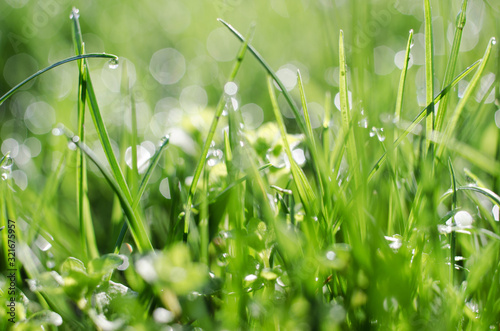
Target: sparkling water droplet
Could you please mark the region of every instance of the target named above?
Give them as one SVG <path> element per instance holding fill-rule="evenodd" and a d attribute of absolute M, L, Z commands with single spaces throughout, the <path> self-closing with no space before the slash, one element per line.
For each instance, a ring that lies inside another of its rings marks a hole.
<path fill-rule="evenodd" d="M 6 170 L 10 170 L 12 168 L 13 164 L 13 160 L 9 155 L 5 156 L 4 162 L 2 166 L 2 169 Z"/>
<path fill-rule="evenodd" d="M 492 45 L 495 45 L 497 42 L 495 37 L 494 36 L 491 40 Z"/>
<path fill-rule="evenodd" d="M 367 128 L 368 126 L 368 122 L 367 118 L 363 118 L 359 121 L 358 122 L 358 126 L 363 128 Z"/>
<path fill-rule="evenodd" d="M 374 137 L 376 135 L 377 129 L 376 127 L 372 127 L 370 132 L 369 135 L 370 137 Z"/>
<path fill-rule="evenodd" d="M 1 177 L 3 181 L 4 180 L 7 180 L 8 178 L 8 174 L 6 173 L 2 173 Z"/>
<path fill-rule="evenodd" d="M 381 142 L 385 141 L 385 135 L 383 133 L 383 128 L 380 128 L 377 132 L 377 137 L 380 142 Z"/>
<path fill-rule="evenodd" d="M 72 141 L 68 143 L 68 148 L 71 150 L 75 150 L 77 149 L 77 145 L 73 142 Z"/>
<path fill-rule="evenodd" d="M 52 130 L 52 134 L 55 136 L 59 136 L 63 134 L 63 131 L 62 130 L 58 128 L 55 128 Z"/>
<path fill-rule="evenodd" d="M 110 69 L 114 69 L 118 68 L 119 64 L 119 59 L 117 58 L 113 58 L 109 60 L 108 65 Z"/>
<path fill-rule="evenodd" d="M 76 143 L 79 142 L 80 139 L 79 136 L 75 136 L 72 138 L 72 142 Z"/>
<path fill-rule="evenodd" d="M 69 19 L 75 19 L 73 18 L 78 19 L 79 17 L 79 10 L 77 8 L 73 7 L 72 11 L 69 17 L 71 18 Z"/>
<path fill-rule="evenodd" d="M 224 91 L 227 95 L 232 96 L 236 95 L 237 91 L 238 91 L 238 87 L 236 83 L 232 82 L 227 82 L 224 87 Z"/>

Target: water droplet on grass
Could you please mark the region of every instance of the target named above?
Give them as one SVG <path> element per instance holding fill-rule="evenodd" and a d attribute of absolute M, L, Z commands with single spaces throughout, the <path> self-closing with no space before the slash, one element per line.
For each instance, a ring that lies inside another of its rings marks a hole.
<path fill-rule="evenodd" d="M 227 82 L 224 87 L 224 91 L 227 95 L 232 96 L 236 95 L 237 91 L 238 91 L 238 87 L 236 83 L 232 82 Z"/>
<path fill-rule="evenodd" d="M 494 36 L 491 40 L 492 45 L 496 45 L 497 42 L 495 37 Z"/>
<path fill-rule="evenodd" d="M 78 9 L 74 7 L 73 7 L 72 11 L 69 17 L 71 19 L 75 19 L 73 18 L 78 19 L 79 17 L 79 9 Z"/>
<path fill-rule="evenodd" d="M 4 160 L 3 164 L 2 165 L 2 169 L 6 170 L 10 170 L 12 168 L 13 164 L 13 159 L 9 156 L 7 155 Z"/>
<path fill-rule="evenodd" d="M 117 58 L 113 58 L 109 60 L 108 65 L 110 69 L 114 69 L 118 68 L 119 64 L 119 59 Z"/>

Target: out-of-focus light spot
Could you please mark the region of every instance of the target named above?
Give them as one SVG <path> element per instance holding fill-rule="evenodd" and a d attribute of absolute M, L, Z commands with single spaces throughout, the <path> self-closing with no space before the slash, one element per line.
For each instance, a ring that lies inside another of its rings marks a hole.
<path fill-rule="evenodd" d="M 496 111 L 494 117 L 495 115 L 495 122 L 496 126 L 500 129 L 500 109 Z"/>
<path fill-rule="evenodd" d="M 337 93 L 334 99 L 334 104 L 339 111 L 341 111 L 340 97 L 340 93 Z M 349 108 L 352 109 L 352 95 L 351 91 L 348 91 Z"/>
<path fill-rule="evenodd" d="M 491 87 L 491 85 L 495 82 L 496 78 L 496 75 L 492 73 L 487 73 L 481 78 L 480 82 L 480 86 L 477 93 L 476 94 L 476 101 L 481 102 L 485 97 L 484 103 L 487 104 L 493 103 L 495 99 L 495 91 L 493 88 L 488 96 L 486 96 L 486 95 Z"/>
<path fill-rule="evenodd" d="M 14 170 L 12 173 L 12 178 L 13 178 L 15 183 L 20 189 L 24 191 L 27 188 L 28 184 L 28 178 L 25 172 L 21 170 Z"/>
<path fill-rule="evenodd" d="M 311 127 L 314 129 L 319 127 L 323 124 L 324 114 L 324 108 L 320 104 L 315 102 L 312 102 L 307 104 L 307 108 L 309 112 L 310 121 L 311 123 Z"/>
<path fill-rule="evenodd" d="M 197 85 L 193 85 L 185 88 L 182 91 L 179 98 L 179 102 L 181 106 L 186 112 L 191 113 L 196 113 L 205 108 L 208 102 L 208 97 L 206 91 L 201 87 Z"/>
<path fill-rule="evenodd" d="M 23 7 L 27 4 L 29 0 L 5 0 L 7 4 L 16 9 L 18 9 Z"/>
<path fill-rule="evenodd" d="M 42 101 L 40 101 L 32 104 L 27 108 L 24 117 L 25 123 L 29 130 L 35 134 L 43 134 L 47 133 L 52 130 L 54 124 L 56 119 L 55 110 L 48 104 Z"/>
<path fill-rule="evenodd" d="M 292 156 L 295 161 L 298 165 L 302 165 L 305 164 L 306 160 L 305 154 L 303 149 L 298 148 L 292 151 Z"/>
<path fill-rule="evenodd" d="M 42 147 L 40 140 L 34 137 L 29 137 L 24 141 L 24 145 L 25 145 L 29 148 L 31 156 L 31 157 L 35 157 L 39 155 L 41 153 Z"/>
<path fill-rule="evenodd" d="M 139 172 L 140 173 L 141 173 L 145 172 L 149 164 L 152 155 L 146 148 L 141 145 L 137 145 L 137 168 Z M 128 167 L 132 169 L 132 147 L 128 147 L 126 150 L 125 155 L 125 161 Z"/>
<path fill-rule="evenodd" d="M 240 45 L 238 41 L 234 38 L 230 38 L 230 32 L 225 28 L 221 27 L 215 29 L 211 31 L 207 39 L 207 49 L 210 55 L 216 60 L 222 62 L 226 62 L 234 60 L 237 54 Z"/>
<path fill-rule="evenodd" d="M 232 82 L 227 82 L 224 87 L 224 93 L 225 93 L 230 96 L 235 96 L 238 91 L 238 87 L 236 83 Z"/>
<path fill-rule="evenodd" d="M 499 206 L 495 204 L 492 209 L 492 213 L 495 221 L 499 222 L 500 220 L 500 211 Z"/>
<path fill-rule="evenodd" d="M 164 178 L 160 183 L 159 189 L 162 196 L 166 198 L 167 199 L 171 199 L 170 189 L 169 185 L 169 181 L 168 177 L 166 178 Z"/>
<path fill-rule="evenodd" d="M 38 69 L 38 64 L 36 60 L 31 56 L 24 53 L 20 53 L 9 58 L 5 63 L 3 74 L 6 81 L 10 86 L 14 86 L 19 83 L 27 77 L 35 73 Z M 29 89 L 34 83 L 34 79 L 22 87 L 22 89 Z"/>
<path fill-rule="evenodd" d="M 173 321 L 174 319 L 174 314 L 165 308 L 159 307 L 160 308 L 156 308 L 153 313 L 153 317 L 156 323 L 169 323 Z"/>
<path fill-rule="evenodd" d="M 276 74 L 283 84 L 286 90 L 289 91 L 293 90 L 297 84 L 297 67 L 291 64 L 287 64 L 281 67 L 280 67 L 276 73 Z M 274 82 L 275 86 L 279 89 L 279 86 Z"/>
<path fill-rule="evenodd" d="M 264 117 L 264 113 L 261 107 L 256 104 L 252 103 L 245 105 L 241 107 L 241 112 L 244 124 L 247 128 L 252 129 L 256 129 L 263 123 Z"/>
<path fill-rule="evenodd" d="M 374 70 L 377 75 L 387 75 L 391 73 L 395 68 L 393 60 L 395 56 L 395 52 L 390 48 L 386 46 L 379 46 L 374 49 Z"/>
<path fill-rule="evenodd" d="M 333 261 L 336 257 L 336 253 L 332 251 L 328 251 L 326 254 L 326 258 L 331 261 Z"/>
<path fill-rule="evenodd" d="M 165 85 L 169 85 L 177 83 L 184 75 L 186 70 L 186 65 L 184 56 L 180 52 L 175 49 L 171 48 L 166 48 L 158 51 L 154 53 L 151 59 L 149 68 L 151 73 L 156 80 L 161 84 Z"/>
<path fill-rule="evenodd" d="M 394 57 L 394 62 L 399 69 L 402 70 L 405 62 L 406 50 L 402 50 L 402 51 L 397 52 L 395 56 Z M 413 58 L 410 53 L 410 55 L 408 63 L 408 69 L 412 67 L 413 65 Z"/>
<path fill-rule="evenodd" d="M 10 156 L 11 158 L 15 158 L 18 154 L 19 150 L 19 144 L 16 139 L 11 138 L 7 138 L 9 139 L 4 140 L 1 146 L 1 151 L 3 155 L 5 155 L 9 152 L 10 152 Z"/>

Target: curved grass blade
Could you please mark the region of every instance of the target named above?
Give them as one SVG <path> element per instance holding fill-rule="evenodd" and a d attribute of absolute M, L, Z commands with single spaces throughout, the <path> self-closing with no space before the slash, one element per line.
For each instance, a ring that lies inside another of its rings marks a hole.
<path fill-rule="evenodd" d="M 270 66 L 264 59 L 256 49 L 249 43 L 248 39 L 246 39 L 233 27 L 230 24 L 219 18 L 218 21 L 228 28 L 240 41 L 247 44 L 248 49 L 254 56 L 267 72 L 273 79 L 279 87 L 283 94 L 287 102 L 290 106 L 293 112 L 299 126 L 301 130 L 306 136 L 309 141 L 311 141 L 312 137 L 310 137 L 304 120 L 290 94 L 286 89 L 284 85 Z"/>
<path fill-rule="evenodd" d="M 456 234 L 454 230 L 452 230 L 450 240 L 450 282 L 453 286 L 454 282 L 455 266 L 454 260 L 455 261 L 456 238 Z M 456 210 L 457 206 L 457 187 L 455 174 L 451 160 L 450 158 L 448 161 L 449 170 L 451 178 L 452 190 L 452 210 Z M 455 225 L 455 218 L 456 217 L 452 216 L 452 229 Z"/>
<path fill-rule="evenodd" d="M 184 236 L 186 237 L 189 230 L 190 217 L 193 200 L 197 185 L 203 169 L 210 145 L 213 139 L 217 126 L 225 105 L 225 96 L 222 95 L 218 103 L 209 131 L 207 138 L 203 147 L 201 156 L 198 162 L 189 191 L 185 213 Z M 248 42 L 246 40 L 240 49 L 228 80 L 229 83 L 234 80 L 238 72 L 248 47 Z M 255 26 L 251 25 L 248 41 L 252 38 Z"/>
<path fill-rule="evenodd" d="M 445 130 L 441 144 L 438 148 L 436 154 L 437 159 L 440 159 L 448 142 L 452 138 L 462 112 L 469 99 L 475 90 L 482 74 L 484 71 L 490 57 L 491 53 L 492 47 L 495 43 L 495 38 L 491 38 L 489 42 L 484 55 L 482 59 L 481 64 L 466 89 L 462 98 L 458 104 L 448 125 Z"/>
<path fill-rule="evenodd" d="M 456 27 L 450 57 L 446 68 L 445 75 L 443 82 L 443 87 L 449 84 L 453 78 L 458 58 L 458 55 L 460 48 L 463 30 L 465 26 L 466 22 L 466 14 L 467 4 L 468 0 L 463 0 L 462 6 L 461 10 L 457 16 L 456 21 Z M 448 95 L 445 95 L 439 104 L 438 111 L 436 115 L 435 130 L 437 131 L 441 131 L 448 104 Z"/>
<path fill-rule="evenodd" d="M 498 195 L 494 192 L 486 188 L 481 187 L 474 185 L 468 185 L 466 186 L 462 186 L 457 188 L 457 191 L 473 191 L 481 194 L 485 196 L 491 200 L 494 203 L 499 206 L 500 206 L 500 196 Z M 453 190 L 449 190 L 443 194 L 441 198 L 441 202 L 442 201 L 449 196 L 453 194 Z"/>
<path fill-rule="evenodd" d="M 0 97 L 0 105 L 20 88 L 27 83 L 32 80 L 44 73 L 63 64 L 82 59 L 95 58 L 104 58 L 117 60 L 118 58 L 116 55 L 104 53 L 91 53 L 89 54 L 84 54 L 67 58 L 63 60 L 57 62 L 43 69 L 38 71 L 27 78 L 15 86 L 10 90 L 6 93 Z"/>
<path fill-rule="evenodd" d="M 161 155 L 169 143 L 169 136 L 165 136 L 162 140 L 161 144 L 156 152 L 153 156 L 144 176 L 141 182 L 134 200 L 132 207 L 134 211 L 136 210 L 148 184 L 152 174 L 158 163 Z M 127 223 L 124 223 L 122 227 L 116 242 L 114 252 L 117 255 L 121 247 L 128 228 Z"/>
<path fill-rule="evenodd" d="M 284 146 L 285 152 L 290 163 L 291 172 L 300 197 L 306 211 L 311 216 L 316 216 L 317 212 L 316 203 L 316 197 L 305 175 L 302 170 L 297 164 L 293 158 L 291 149 L 287 137 L 287 133 L 274 91 L 271 77 L 268 75 L 268 89 L 271 99 L 272 107 L 280 132 Z"/>
<path fill-rule="evenodd" d="M 65 134 L 69 140 L 82 150 L 97 167 L 103 175 L 119 199 L 125 214 L 133 238 L 138 248 L 139 252 L 149 251 L 154 250 L 142 222 L 137 217 L 132 206 L 112 174 L 108 170 L 88 146 L 80 141 L 77 136 L 74 136 L 69 130 L 62 126 L 61 129 Z"/>
<path fill-rule="evenodd" d="M 482 60 L 478 60 L 466 69 L 454 79 L 452 83 L 451 83 L 437 95 L 432 104 L 439 102 L 442 98 L 445 95 L 454 87 L 466 76 L 478 66 L 482 63 Z M 427 114 L 427 109 L 431 106 L 430 104 L 422 110 L 414 119 L 411 123 L 405 130 L 398 138 L 393 145 L 392 148 L 396 148 L 401 142 L 420 122 Z M 387 151 L 379 159 L 373 167 L 368 177 L 368 182 L 372 179 L 376 172 L 385 161 L 387 158 Z"/>

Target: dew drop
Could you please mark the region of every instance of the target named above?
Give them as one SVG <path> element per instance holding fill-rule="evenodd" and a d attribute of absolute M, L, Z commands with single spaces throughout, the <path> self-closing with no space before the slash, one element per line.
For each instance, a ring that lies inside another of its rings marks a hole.
<path fill-rule="evenodd" d="M 368 121 L 366 117 L 362 118 L 359 122 L 358 120 L 358 126 L 363 128 L 367 128 L 368 126 Z"/>
<path fill-rule="evenodd" d="M 117 58 L 113 58 L 109 60 L 108 65 L 110 69 L 114 69 L 118 68 L 119 64 L 119 59 Z"/>
<path fill-rule="evenodd" d="M 13 164 L 13 158 L 8 155 L 6 155 L 2 165 L 2 169 L 6 170 L 10 170 L 12 168 Z"/>
<path fill-rule="evenodd" d="M 495 37 L 494 36 L 491 40 L 492 45 L 495 45 L 497 42 Z"/>
<path fill-rule="evenodd" d="M 69 17 L 71 19 L 75 19 L 73 18 L 78 19 L 79 17 L 79 9 L 78 9 L 74 7 L 73 7 L 72 11 Z"/>
<path fill-rule="evenodd" d="M 80 139 L 79 136 L 75 136 L 72 138 L 72 142 L 76 143 L 79 142 Z"/>
<path fill-rule="evenodd" d="M 7 180 L 8 178 L 8 174 L 6 173 L 2 173 L 1 177 L 3 181 L 4 180 Z"/>
<path fill-rule="evenodd" d="M 62 130 L 58 128 L 55 128 L 52 130 L 52 134 L 55 136 L 59 136 L 63 134 Z"/>

